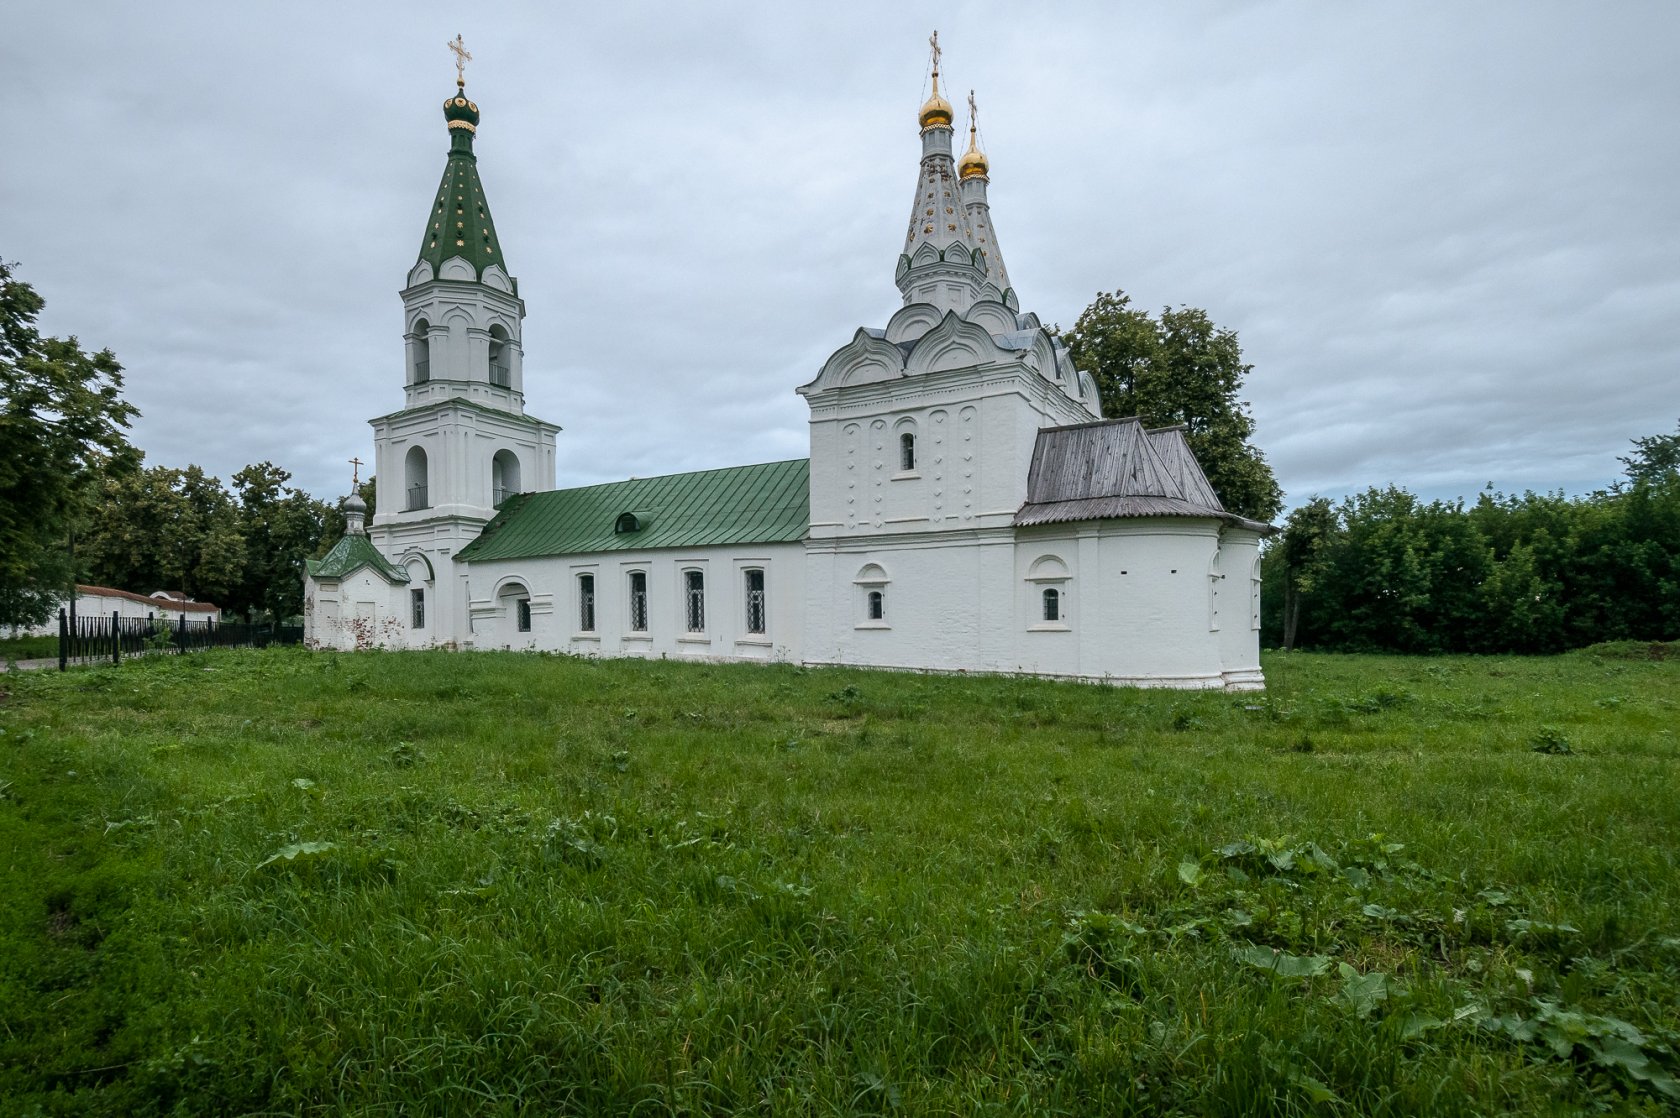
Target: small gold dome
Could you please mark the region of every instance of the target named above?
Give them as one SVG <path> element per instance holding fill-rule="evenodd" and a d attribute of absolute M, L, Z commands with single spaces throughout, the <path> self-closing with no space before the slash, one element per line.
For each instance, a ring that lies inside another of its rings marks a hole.
<path fill-rule="evenodd" d="M 971 129 L 971 138 L 969 147 L 958 161 L 959 178 L 963 180 L 977 177 L 984 178 L 989 175 L 989 164 L 985 155 L 977 147 L 975 133 Z"/>

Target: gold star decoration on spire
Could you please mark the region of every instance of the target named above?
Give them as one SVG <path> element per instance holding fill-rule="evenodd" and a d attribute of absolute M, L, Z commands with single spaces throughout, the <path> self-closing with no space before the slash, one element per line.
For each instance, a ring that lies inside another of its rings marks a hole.
<path fill-rule="evenodd" d="M 472 55 L 465 49 L 462 35 L 458 33 L 455 39 L 447 43 L 448 48 L 456 55 L 457 81 L 458 87 L 464 88 L 464 68 L 466 63 L 472 60 Z"/>

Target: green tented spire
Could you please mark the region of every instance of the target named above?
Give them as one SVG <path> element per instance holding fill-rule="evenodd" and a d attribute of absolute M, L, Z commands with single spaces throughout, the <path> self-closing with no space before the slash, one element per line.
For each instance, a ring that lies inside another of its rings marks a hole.
<path fill-rule="evenodd" d="M 422 242 L 419 260 L 430 262 L 436 275 L 445 261 L 458 255 L 473 267 L 475 278 L 481 279 L 486 268 L 495 263 L 508 273 L 476 166 L 472 143 L 480 117 L 477 104 L 464 97 L 464 82 L 458 81 L 457 94 L 444 102 L 444 113 L 452 142 L 443 176 Z"/>

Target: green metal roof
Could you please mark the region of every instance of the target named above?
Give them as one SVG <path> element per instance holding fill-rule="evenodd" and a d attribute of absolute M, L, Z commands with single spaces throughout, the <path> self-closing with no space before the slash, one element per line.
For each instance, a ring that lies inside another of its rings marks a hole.
<path fill-rule="evenodd" d="M 405 583 L 409 581 L 405 571 L 385 559 L 365 534 L 350 534 L 346 533 L 321 560 L 306 560 L 307 573 L 317 579 L 340 579 L 365 566 L 371 567 L 381 576 L 393 583 Z"/>
<path fill-rule="evenodd" d="M 446 259 L 458 255 L 471 264 L 478 279 L 490 264 L 500 264 L 504 272 L 508 271 L 478 174 L 472 144 L 478 116 L 477 107 L 462 96 L 445 100 L 445 114 L 450 127 L 451 147 L 440 186 L 423 238 L 418 259 L 431 262 L 435 274 Z"/>
<path fill-rule="evenodd" d="M 809 460 L 786 461 L 629 480 L 566 490 L 517 495 L 506 502 L 478 538 L 461 550 L 457 558 L 473 561 L 616 551 L 736 544 L 797 542 L 805 538 L 809 525 Z M 632 514 L 639 526 L 631 531 L 614 530 L 623 513 Z"/>

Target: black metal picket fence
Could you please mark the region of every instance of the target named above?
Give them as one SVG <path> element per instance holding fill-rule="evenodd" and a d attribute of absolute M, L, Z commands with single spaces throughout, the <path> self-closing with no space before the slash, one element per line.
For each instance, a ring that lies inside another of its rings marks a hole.
<path fill-rule="evenodd" d="M 188 620 L 183 617 L 178 622 L 149 618 L 123 618 L 118 614 L 70 617 L 66 610 L 59 610 L 59 668 L 64 671 L 70 664 L 106 660 L 119 664 L 123 656 L 178 653 L 225 647 L 265 647 L 271 644 L 297 644 L 303 642 L 302 626 Z"/>

